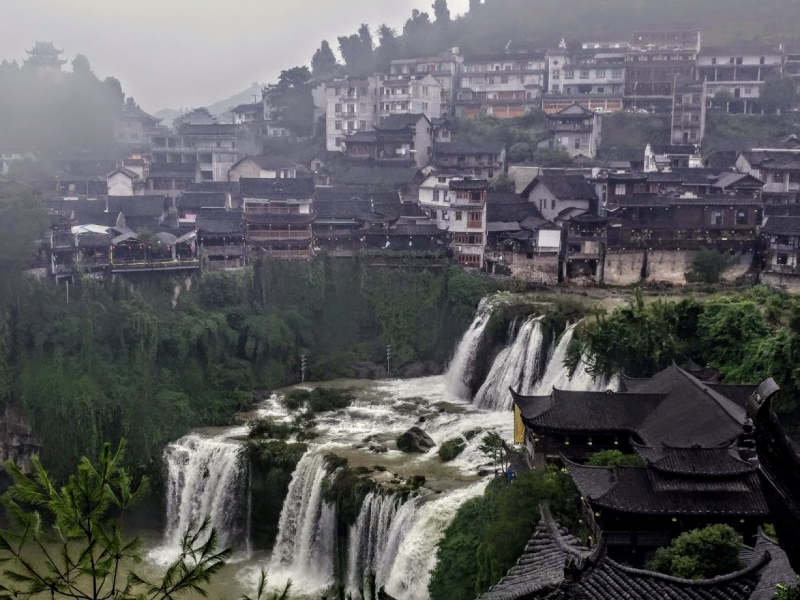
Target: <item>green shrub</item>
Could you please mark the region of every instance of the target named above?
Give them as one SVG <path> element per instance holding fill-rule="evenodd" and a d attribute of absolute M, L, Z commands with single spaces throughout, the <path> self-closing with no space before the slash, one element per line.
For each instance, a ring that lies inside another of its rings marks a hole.
<path fill-rule="evenodd" d="M 604 467 L 617 466 L 637 467 L 644 466 L 642 459 L 637 454 L 625 454 L 617 450 L 606 450 L 594 453 L 587 463 L 590 466 L 600 466 Z"/>
<path fill-rule="evenodd" d="M 281 401 L 284 407 L 288 410 L 297 410 L 306 404 L 310 397 L 311 393 L 309 390 L 303 389 L 292 389 L 285 393 Z"/>
<path fill-rule="evenodd" d="M 332 411 L 342 409 L 348 407 L 353 402 L 355 395 L 353 391 L 349 389 L 327 388 L 318 387 L 312 390 L 308 399 L 308 403 L 309 409 L 315 413 Z"/>
<path fill-rule="evenodd" d="M 693 258 L 690 270 L 686 274 L 687 281 L 692 282 L 697 282 L 709 284 L 718 283 L 722 274 L 727 266 L 727 258 L 721 253 L 716 250 L 703 248 Z"/>
<path fill-rule="evenodd" d="M 264 418 L 256 421 L 252 424 L 248 436 L 251 438 L 270 438 L 278 440 L 284 440 L 296 431 L 291 425 L 284 423 L 276 423 L 272 418 Z"/>
<path fill-rule="evenodd" d="M 466 444 L 463 438 L 457 437 L 446 441 L 439 446 L 438 453 L 439 458 L 444 462 L 450 461 L 456 458 L 466 448 Z"/>
<path fill-rule="evenodd" d="M 674 540 L 669 547 L 657 550 L 655 556 L 647 565 L 648 569 L 673 576 L 688 579 L 707 579 L 733 572 L 739 567 L 739 554 L 743 545 L 743 538 L 729 525 L 717 524 L 684 533 Z"/>

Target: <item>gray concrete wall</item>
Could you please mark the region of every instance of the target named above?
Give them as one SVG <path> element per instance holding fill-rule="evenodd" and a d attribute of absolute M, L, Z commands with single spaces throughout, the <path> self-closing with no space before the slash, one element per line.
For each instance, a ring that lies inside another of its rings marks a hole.
<path fill-rule="evenodd" d="M 730 263 L 721 276 L 721 280 L 725 282 L 733 282 L 745 275 L 751 266 L 753 261 L 753 252 L 743 254 L 737 253 L 735 257 L 730 257 Z"/>
<path fill-rule="evenodd" d="M 687 284 L 685 274 L 690 268 L 694 253 L 689 251 L 665 251 L 653 250 L 648 253 L 647 272 L 647 280 L 655 282 L 667 282 L 679 285 Z"/>
<path fill-rule="evenodd" d="M 538 283 L 540 282 L 549 285 L 554 285 L 558 283 L 558 256 L 555 254 L 546 254 L 542 255 L 534 254 L 532 259 L 528 259 L 525 254 L 519 254 L 507 253 L 503 255 L 506 260 L 506 265 L 510 268 L 512 275 L 526 281 Z"/>
<path fill-rule="evenodd" d="M 783 289 L 791 293 L 800 293 L 800 276 L 796 275 L 792 275 L 768 273 L 762 273 L 760 276 L 760 282 L 765 285 L 778 289 Z"/>
<path fill-rule="evenodd" d="M 604 274 L 604 283 L 611 285 L 631 285 L 639 282 L 644 261 L 644 251 L 635 251 L 609 251 L 606 255 Z"/>

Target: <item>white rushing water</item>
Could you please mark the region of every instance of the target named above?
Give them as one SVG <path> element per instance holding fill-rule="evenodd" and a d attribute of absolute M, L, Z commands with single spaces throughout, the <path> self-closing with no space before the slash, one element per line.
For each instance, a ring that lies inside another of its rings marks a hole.
<path fill-rule="evenodd" d="M 376 573 L 379 565 L 385 554 L 389 540 L 390 530 L 399 506 L 403 503 L 398 495 L 375 492 L 370 492 L 365 499 L 356 522 L 350 529 L 349 535 L 347 589 L 354 595 L 367 588 L 366 581 L 369 576 Z"/>
<path fill-rule="evenodd" d="M 240 445 L 223 436 L 207 437 L 196 434 L 190 434 L 167 446 L 163 452 L 168 472 L 167 493 L 167 525 L 162 545 L 151 553 L 152 558 L 159 562 L 169 562 L 179 554 L 183 535 L 191 527 L 199 526 L 205 517 L 209 517 L 211 526 L 218 530 L 220 547 L 231 546 L 239 550 L 248 551 L 247 494 L 247 474 L 239 460 Z"/>
<path fill-rule="evenodd" d="M 554 388 L 561 390 L 586 391 L 603 391 L 611 387 L 610 382 L 605 377 L 593 378 L 589 373 L 585 360 L 583 356 L 571 377 L 569 368 L 564 363 L 566 358 L 568 346 L 572 340 L 576 324 L 568 327 L 562 335 L 551 357 L 548 361 L 544 374 L 536 386 L 529 392 L 522 392 L 531 395 L 549 395 Z"/>
<path fill-rule="evenodd" d="M 491 311 L 488 304 L 488 300 L 484 298 L 479 305 L 476 315 L 470 327 L 463 336 L 449 365 L 445 375 L 449 391 L 457 398 L 468 401 L 471 399 L 471 391 L 468 384 L 479 347 L 485 330 L 491 316 Z"/>
<path fill-rule="evenodd" d="M 334 554 L 336 545 L 335 534 L 336 523 L 334 508 L 323 501 L 323 482 L 328 474 L 325 462 L 325 452 L 308 451 L 299 461 L 290 484 L 280 517 L 279 530 L 269 567 L 270 585 L 284 586 L 289 579 L 294 582 L 294 587 L 303 592 L 312 592 L 326 589 L 334 583 Z"/>
<path fill-rule="evenodd" d="M 508 388 L 514 388 L 526 394 L 539 379 L 544 337 L 540 318 L 528 318 L 520 328 L 512 342 L 497 356 L 485 381 L 475 396 L 474 403 L 478 407 L 489 410 L 510 410 L 514 402 Z"/>

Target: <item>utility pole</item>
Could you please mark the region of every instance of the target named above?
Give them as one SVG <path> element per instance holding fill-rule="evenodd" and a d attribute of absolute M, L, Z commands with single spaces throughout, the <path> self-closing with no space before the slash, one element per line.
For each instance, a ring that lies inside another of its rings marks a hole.
<path fill-rule="evenodd" d="M 391 372 L 390 368 L 391 352 L 391 344 L 387 344 L 387 375 Z"/>
<path fill-rule="evenodd" d="M 307 359 L 305 355 L 301 355 L 301 382 L 304 382 L 305 380 L 307 368 Z"/>

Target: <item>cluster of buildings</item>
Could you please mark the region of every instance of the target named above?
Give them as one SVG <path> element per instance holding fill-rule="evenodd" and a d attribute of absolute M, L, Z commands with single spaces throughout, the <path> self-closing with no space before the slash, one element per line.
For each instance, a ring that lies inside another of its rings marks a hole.
<path fill-rule="evenodd" d="M 798 578 L 792 566 L 798 564 L 796 543 L 780 534 L 783 548 L 764 534 L 762 527 L 785 514 L 798 514 L 787 503 L 797 496 L 783 487 L 795 481 L 797 460 L 770 436 L 782 434 L 769 407 L 778 388 L 771 379 L 759 385 L 720 384 L 718 372 L 690 363 L 681 367 L 673 365 L 645 380 L 623 377 L 619 391 L 566 391 L 555 389 L 548 396 L 524 396 L 512 390 L 516 414 L 515 441 L 524 444 L 531 463 L 541 469 L 547 462 L 562 465 L 580 493 L 581 521 L 589 530 L 588 540 L 579 538 L 555 520 L 547 504 L 541 505 L 541 520 L 517 564 L 479 600 L 558 598 L 592 600 L 669 598 L 677 600 L 708 598 L 773 599 L 779 586 L 794 586 Z M 706 579 L 685 579 L 651 571 L 645 566 L 659 548 L 665 547 L 681 533 L 717 524 L 727 524 L 742 536 L 745 543 L 733 572 Z M 588 466 L 587 461 L 598 452 L 612 450 L 639 457 L 637 466 Z M 781 460 L 788 475 L 775 473 L 773 466 Z M 781 532 L 790 532 L 781 521 Z"/>

